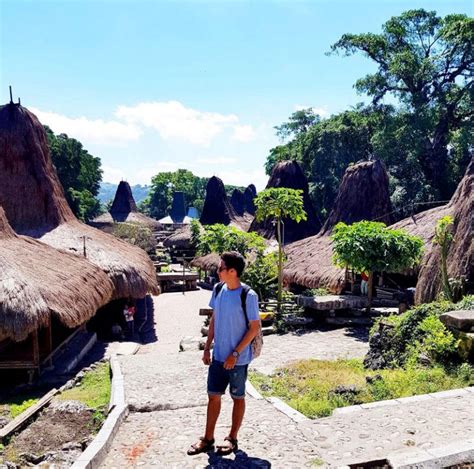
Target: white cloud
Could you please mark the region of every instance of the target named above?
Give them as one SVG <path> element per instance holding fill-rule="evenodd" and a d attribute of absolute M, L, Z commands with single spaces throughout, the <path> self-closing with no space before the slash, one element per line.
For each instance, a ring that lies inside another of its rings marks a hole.
<path fill-rule="evenodd" d="M 325 105 L 318 107 L 311 106 L 305 105 L 295 105 L 294 108 L 295 111 L 311 108 L 315 114 L 316 114 L 323 118 L 327 117 L 330 115 L 329 106 Z"/>
<path fill-rule="evenodd" d="M 31 111 L 37 116 L 41 123 L 48 125 L 56 133 L 66 133 L 68 136 L 73 137 L 86 143 L 113 144 L 128 141 L 137 140 L 142 134 L 142 130 L 135 125 L 122 123 L 117 121 L 105 121 L 101 119 L 91 120 L 85 117 L 70 117 L 52 112 L 46 112 L 32 107 Z"/>
<path fill-rule="evenodd" d="M 249 142 L 255 139 L 257 135 L 255 131 L 252 126 L 248 125 L 234 125 L 234 131 L 231 140 L 237 141 L 245 143 Z"/>
<path fill-rule="evenodd" d="M 237 116 L 233 114 L 223 114 L 199 111 L 191 108 L 187 108 L 178 101 L 170 101 L 166 102 L 158 102 L 140 103 L 133 107 L 119 106 L 115 114 L 117 118 L 122 119 L 130 123 L 137 124 L 157 130 L 162 138 L 166 140 L 173 138 L 181 139 L 193 144 L 208 146 L 215 137 L 228 127 L 233 127 L 239 120 Z"/>
<path fill-rule="evenodd" d="M 200 158 L 195 161 L 199 164 L 206 165 L 232 164 L 234 164 L 238 161 L 237 158 L 227 157 L 210 157 L 208 158 Z"/>

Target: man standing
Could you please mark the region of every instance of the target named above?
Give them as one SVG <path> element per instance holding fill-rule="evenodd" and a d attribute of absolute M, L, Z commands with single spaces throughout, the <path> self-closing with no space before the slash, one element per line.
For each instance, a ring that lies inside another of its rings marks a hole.
<path fill-rule="evenodd" d="M 206 430 L 204 436 L 187 451 L 188 455 L 194 455 L 212 450 L 214 446 L 214 433 L 216 424 L 221 408 L 221 398 L 228 385 L 233 401 L 232 425 L 229 433 L 221 446 L 217 446 L 217 452 L 222 455 L 227 455 L 237 450 L 238 444 L 237 436 L 245 413 L 245 387 L 248 365 L 252 359 L 251 342 L 259 332 L 260 324 L 257 294 L 239 281 L 245 267 L 245 260 L 238 252 L 227 252 L 222 254 L 218 271 L 221 282 L 214 289 L 209 306 L 214 310 L 209 327 L 208 337 L 202 359 L 204 365 L 209 365 L 208 380 L 208 400 Z M 213 340 L 214 344 L 212 362 L 210 350 Z M 244 300 L 247 318 L 242 306 Z"/>

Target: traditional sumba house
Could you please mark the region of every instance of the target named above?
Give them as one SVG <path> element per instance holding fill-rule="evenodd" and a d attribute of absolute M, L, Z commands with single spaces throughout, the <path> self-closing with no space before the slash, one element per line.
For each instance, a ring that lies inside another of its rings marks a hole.
<path fill-rule="evenodd" d="M 415 303 L 433 302 L 442 289 L 441 278 L 441 254 L 440 247 L 432 243 L 435 232 L 436 223 L 441 218 L 448 215 L 453 217 L 454 223 L 452 232 L 453 240 L 447 256 L 447 270 L 449 278 L 463 280 L 472 285 L 474 274 L 473 252 L 474 202 L 473 186 L 474 182 L 474 161 L 471 161 L 464 176 L 449 203 L 446 205 L 422 212 L 392 225 L 393 228 L 402 228 L 411 234 L 421 237 L 425 242 L 425 252 L 421 263 L 416 286 Z"/>
<path fill-rule="evenodd" d="M 113 294 L 114 286 L 105 272 L 82 257 L 58 250 L 34 239 L 17 235 L 10 226 L 0 206 L 0 369 L 9 369 L 16 368 L 32 370 L 38 370 L 44 362 L 48 361 L 62 334 L 61 329 L 80 326 L 93 316 L 99 308 L 109 302 Z"/>
<path fill-rule="evenodd" d="M 245 204 L 244 207 L 244 211 L 250 214 L 251 215 L 255 215 L 255 210 L 256 210 L 254 202 L 255 196 L 256 198 L 257 193 L 255 185 L 251 184 L 245 189 L 244 194 L 244 200 Z"/>
<path fill-rule="evenodd" d="M 121 181 L 118 186 L 115 197 L 109 212 L 99 216 L 89 223 L 90 225 L 105 231 L 110 231 L 113 227 L 115 223 L 129 223 L 142 225 L 152 230 L 157 230 L 162 226 L 158 221 L 143 214 L 138 211 L 129 183 L 125 181 Z"/>
<path fill-rule="evenodd" d="M 299 164 L 295 161 L 284 161 L 277 164 L 274 168 L 266 188 L 285 188 L 298 189 L 303 191 L 303 203 L 307 216 L 307 220 L 299 223 L 288 219 L 284 219 L 284 243 L 286 244 L 317 234 L 322 224 L 318 221 L 317 216 L 308 194 L 308 182 Z M 249 231 L 255 231 L 268 239 L 273 239 L 276 237 L 275 226 L 272 220 L 267 220 L 260 222 L 254 220 L 251 225 Z"/>
<path fill-rule="evenodd" d="M 324 287 L 332 293 L 339 294 L 344 290 L 346 283 L 346 275 L 345 271 L 335 266 L 332 261 L 332 243 L 330 236 L 335 225 L 339 222 L 344 222 L 348 224 L 363 220 L 375 220 L 390 224 L 392 210 L 389 196 L 388 177 L 384 167 L 380 160 L 359 163 L 349 167 L 345 173 L 333 208 L 321 231 L 317 235 L 292 243 L 284 249 L 287 256 L 283 274 L 284 280 L 287 284 L 295 284 L 311 288 Z"/>
<path fill-rule="evenodd" d="M 191 217 L 187 216 L 185 198 L 184 192 L 178 191 L 173 193 L 173 197 L 172 206 L 168 216 L 163 218 L 159 220 L 160 223 L 169 229 L 176 229 L 180 228 L 184 225 L 187 225 L 191 223 L 192 219 Z"/>
<path fill-rule="evenodd" d="M 244 215 L 245 209 L 245 200 L 243 192 L 236 188 L 236 189 L 233 190 L 230 202 L 235 211 L 237 215 L 242 216 Z"/>
<path fill-rule="evenodd" d="M 36 116 L 20 105 L 11 103 L 0 107 L 0 205 L 4 208 L 8 221 L 16 233 L 31 236 L 51 246 L 86 258 L 106 272 L 114 287 L 113 298 L 142 298 L 149 292 L 158 293 L 158 288 L 153 264 L 144 251 L 112 236 L 79 222 L 70 209 L 65 198 L 63 189 L 52 164 L 44 129 Z"/>
<path fill-rule="evenodd" d="M 223 182 L 220 178 L 213 176 L 208 181 L 206 189 L 206 196 L 200 220 L 201 224 L 206 225 L 221 224 L 228 225 L 237 218 L 237 214 L 228 199 Z"/>

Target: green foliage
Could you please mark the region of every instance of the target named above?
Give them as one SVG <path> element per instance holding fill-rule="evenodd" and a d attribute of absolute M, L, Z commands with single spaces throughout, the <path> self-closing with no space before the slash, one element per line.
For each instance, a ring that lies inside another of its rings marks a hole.
<path fill-rule="evenodd" d="M 399 16 L 393 17 L 383 25 L 382 34 L 345 34 L 332 47 L 332 51 L 341 51 L 347 55 L 360 52 L 374 62 L 377 67 L 377 71 L 358 80 L 356 86 L 359 92 L 366 93 L 377 103 L 388 94 L 398 99 L 419 132 L 415 139 L 418 152 L 417 158 L 425 179 L 437 197 L 448 198 L 452 192 L 449 182 L 450 174 L 451 156 L 448 151 L 448 144 L 453 133 L 461 129 L 472 128 L 472 69 L 474 61 L 473 47 L 474 39 L 474 20 L 465 15 L 451 14 L 443 18 L 436 16 L 436 12 L 419 9 L 406 11 Z"/>
<path fill-rule="evenodd" d="M 93 370 L 86 373 L 85 374 L 80 386 L 72 388 L 61 393 L 58 398 L 62 400 L 78 400 L 93 409 L 104 410 L 109 403 L 111 387 L 110 376 L 110 368 L 108 363 L 101 363 Z"/>
<path fill-rule="evenodd" d="M 454 223 L 454 220 L 452 216 L 446 216 L 437 220 L 434 237 L 432 242 L 440 246 L 441 254 L 441 272 L 443 291 L 446 299 L 450 301 L 454 300 L 452 291 L 448 276 L 447 267 L 447 258 L 451 244 L 453 239 L 453 235 L 451 229 Z"/>
<path fill-rule="evenodd" d="M 423 241 L 418 237 L 409 235 L 405 231 L 389 229 L 382 223 L 376 222 L 363 221 L 348 225 L 338 222 L 332 234 L 334 258 L 335 263 L 342 267 L 349 267 L 358 272 L 399 272 L 414 266 L 420 261 L 423 250 Z"/>
<path fill-rule="evenodd" d="M 195 224 L 194 228 L 193 236 L 198 237 L 197 246 L 197 250 L 200 255 L 205 255 L 211 253 L 221 254 L 226 251 L 236 251 L 247 257 L 251 252 L 259 254 L 262 254 L 266 246 L 264 238 L 254 232 L 247 233 L 240 230 L 235 227 L 218 224 L 202 227 L 198 236 L 197 231 L 199 225 Z"/>
<path fill-rule="evenodd" d="M 304 290 L 302 293 L 303 296 L 311 297 L 316 296 L 323 296 L 328 295 L 331 293 L 325 288 L 311 288 Z"/>
<path fill-rule="evenodd" d="M 127 223 L 115 223 L 113 230 L 113 235 L 131 244 L 139 247 L 149 253 L 153 253 L 156 246 L 156 241 L 150 229 L 139 224 Z"/>
<path fill-rule="evenodd" d="M 275 127 L 276 133 L 279 138 L 283 140 L 291 136 L 296 136 L 305 133 L 309 128 L 320 120 L 319 116 L 315 114 L 312 108 L 302 109 L 295 112 L 289 117 L 289 122 L 283 124 Z"/>
<path fill-rule="evenodd" d="M 286 401 L 289 405 L 310 418 L 325 417 L 330 415 L 335 408 L 351 405 L 411 396 L 468 386 L 474 378 L 471 367 L 461 365 L 450 372 L 439 366 L 428 368 L 413 367 L 406 369 L 380 370 L 373 372 L 365 371 L 361 360 L 338 360 L 333 361 L 311 360 L 303 360 L 280 369 L 270 377 L 254 372 L 249 375 L 251 381 L 264 396 L 276 396 Z M 347 391 L 340 391 L 341 386 L 345 387 Z"/>
<path fill-rule="evenodd" d="M 258 255 L 254 261 L 250 262 L 244 272 L 242 279 L 246 284 L 251 285 L 258 295 L 261 302 L 275 297 L 277 286 L 278 271 L 277 266 L 278 258 L 277 253 L 273 252 L 265 255 Z"/>
<path fill-rule="evenodd" d="M 49 127 L 45 126 L 45 130 L 52 159 L 54 165 L 60 181 L 64 189 L 67 201 L 72 210 L 77 217 L 84 221 L 90 220 L 101 213 L 101 205 L 97 197 L 100 187 L 100 183 L 102 179 L 102 172 L 100 159 L 89 154 L 87 150 L 83 148 L 81 142 L 69 137 L 65 134 L 55 135 Z"/>
<path fill-rule="evenodd" d="M 388 367 L 397 367 L 412 366 L 418 362 L 421 355 L 425 356 L 433 363 L 439 363 L 445 366 L 456 364 L 459 360 L 456 354 L 458 342 L 454 338 L 452 334 L 439 319 L 440 315 L 449 311 L 466 309 L 474 304 L 474 296 L 468 296 L 456 304 L 447 301 L 435 302 L 417 306 L 400 315 L 392 315 L 387 318 L 382 318 L 376 321 L 370 332 L 369 346 L 372 350 L 375 346 L 382 364 Z"/>
<path fill-rule="evenodd" d="M 307 219 L 306 213 L 303 207 L 303 191 L 289 188 L 269 188 L 259 193 L 254 201 L 256 208 L 256 217 L 257 221 L 262 221 L 271 218 L 276 220 L 286 218 L 299 222 Z"/>

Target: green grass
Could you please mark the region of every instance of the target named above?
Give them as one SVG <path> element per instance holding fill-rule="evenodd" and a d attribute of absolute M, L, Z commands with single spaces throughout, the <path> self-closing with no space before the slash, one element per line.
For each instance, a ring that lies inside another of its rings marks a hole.
<path fill-rule="evenodd" d="M 85 374 L 80 386 L 67 390 L 60 394 L 57 398 L 64 400 L 77 400 L 94 409 L 102 409 L 108 406 L 110 399 L 111 386 L 110 377 L 110 369 L 108 363 L 101 363 L 93 370 Z"/>
<path fill-rule="evenodd" d="M 33 405 L 37 403 L 41 396 L 38 396 L 37 393 L 22 393 L 17 395 L 8 397 L 0 402 L 0 414 L 9 414 L 12 419 L 16 417 Z"/>
<path fill-rule="evenodd" d="M 371 371 L 365 370 L 361 360 L 339 360 L 335 361 L 303 360 L 278 370 L 274 375 L 268 376 L 254 372 L 250 373 L 250 379 L 253 385 L 265 396 L 275 396 L 281 398 L 292 407 L 310 418 L 329 416 L 335 408 L 364 403 L 428 393 L 463 387 L 467 386 L 474 381 L 474 369 L 465 364 L 449 373 L 441 367 L 400 369 Z M 347 386 L 352 385 L 356 387 L 357 393 L 334 393 L 335 388 L 342 385 Z M 371 384 L 367 384 L 366 377 L 376 377 Z"/>

